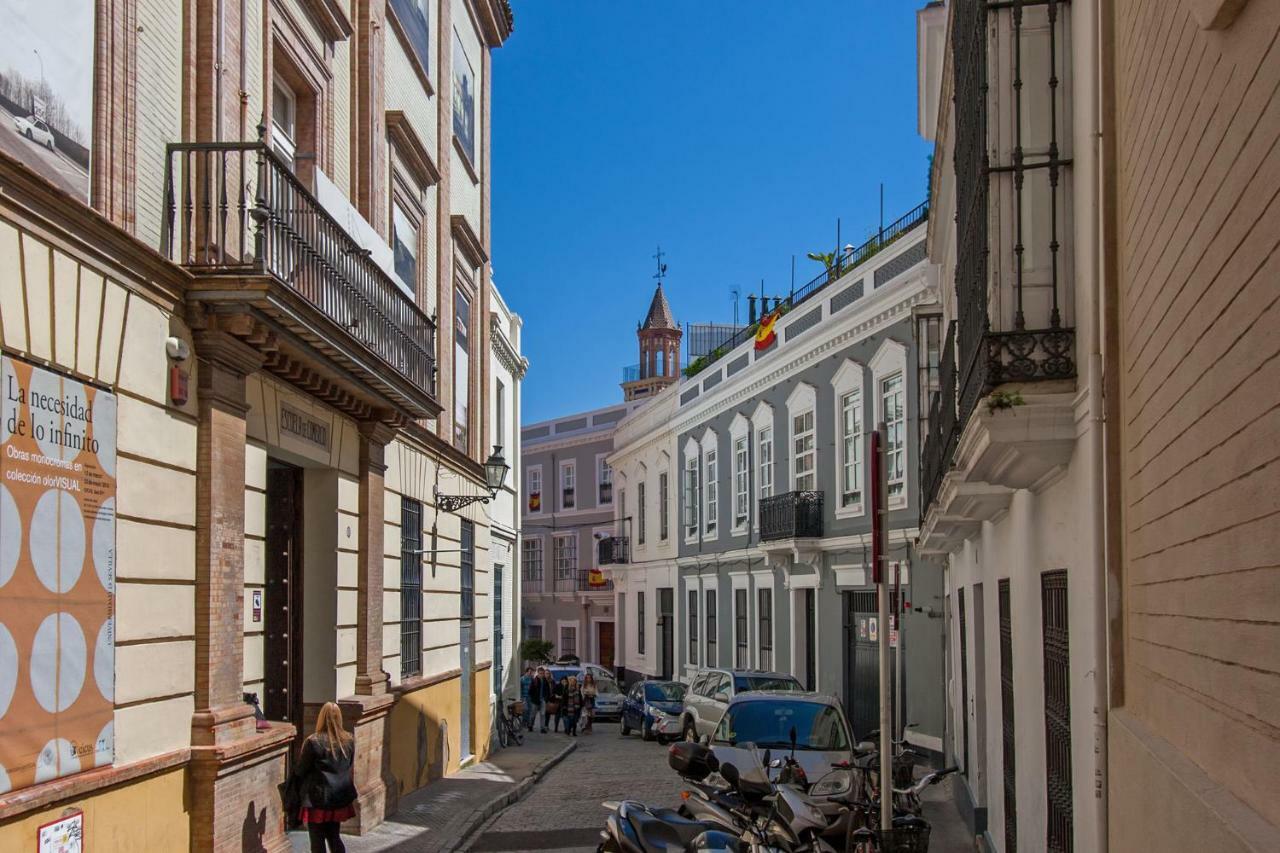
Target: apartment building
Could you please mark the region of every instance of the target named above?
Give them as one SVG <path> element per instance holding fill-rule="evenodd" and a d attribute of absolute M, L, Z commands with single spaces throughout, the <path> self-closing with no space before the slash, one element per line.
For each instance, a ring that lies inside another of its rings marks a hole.
<path fill-rule="evenodd" d="M 858 733 L 878 727 L 878 616 L 871 574 L 867 439 L 877 422 L 887 423 L 890 515 L 889 557 L 901 583 L 902 631 L 891 631 L 901 667 L 905 716 L 920 725 L 907 736 L 934 753 L 942 750 L 941 575 L 937 566 L 914 552 L 920 497 L 911 435 L 921 428 L 920 401 L 935 379 L 938 335 L 934 275 L 925 260 L 926 206 L 920 206 L 837 259 L 832 268 L 793 293 L 762 306 L 764 314 L 714 352 L 689 364 L 683 377 L 617 426 L 612 463 L 618 488 L 616 547 L 611 548 L 623 661 L 628 674 L 684 679 L 705 665 L 788 671 L 810 688 L 842 697 Z"/>
<path fill-rule="evenodd" d="M 0 145 L 0 309 L 5 395 L 0 580 L 0 650 L 7 646 L 12 695 L 0 708 L 0 848 L 34 848 L 38 827 L 59 821 L 93 850 L 286 850 L 278 787 L 321 702 L 338 701 L 357 742 L 358 815 L 345 829 L 360 833 L 384 819 L 398 798 L 487 750 L 494 629 L 493 528 L 478 499 L 490 497 L 491 399 L 494 298 L 489 288 L 490 52 L 511 34 L 512 14 L 505 0 L 165 3 L 7 3 L 0 14 L 45 66 L 9 68 L 0 82 L 0 106 L 32 130 Z"/>
<path fill-rule="evenodd" d="M 1276 38 L 1280 22 L 1275 5 L 1253 2 L 990 3 L 953 0 L 930 4 L 919 13 L 921 134 L 935 141 L 928 254 L 939 267 L 945 341 L 922 459 L 923 509 L 919 547 L 947 564 L 949 753 L 965 770 L 958 791 L 986 850 L 1272 849 L 1280 820 L 1271 792 L 1277 787 L 1276 678 L 1268 642 L 1279 611 L 1273 555 L 1275 498 L 1272 421 L 1280 385 L 1268 372 L 1276 349 L 1267 319 L 1274 307 L 1275 171 L 1264 168 L 1275 147 Z"/>
<path fill-rule="evenodd" d="M 518 650 L 521 619 L 520 566 L 520 511 L 523 477 L 521 446 L 518 435 L 523 380 L 528 370 L 528 360 L 521 354 L 522 320 L 505 302 L 495 286 L 491 286 L 490 328 L 492 357 L 490 392 L 493 442 L 502 452 L 511 470 L 489 509 L 492 542 L 493 594 L 492 647 L 493 651 L 492 692 L 496 703 L 504 694 L 518 696 L 520 672 Z"/>

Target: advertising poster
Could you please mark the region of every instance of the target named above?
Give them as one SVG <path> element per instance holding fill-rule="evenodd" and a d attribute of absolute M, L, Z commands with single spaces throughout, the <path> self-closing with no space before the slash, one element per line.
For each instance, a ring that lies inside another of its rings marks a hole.
<path fill-rule="evenodd" d="M 93 80 L 95 5 L 91 0 L 0 0 L 0 21 L 4 21 L 4 37 L 0 39 L 0 150 L 15 158 L 65 192 L 88 202 L 91 136 L 93 113 Z"/>
<path fill-rule="evenodd" d="M 115 513 L 116 477 L 116 397 L 103 390 L 14 359 L 4 358 L 0 370 L 0 659 L 0 793 L 111 764 L 114 756 L 113 711 L 114 677 L 113 595 L 116 570 Z"/>

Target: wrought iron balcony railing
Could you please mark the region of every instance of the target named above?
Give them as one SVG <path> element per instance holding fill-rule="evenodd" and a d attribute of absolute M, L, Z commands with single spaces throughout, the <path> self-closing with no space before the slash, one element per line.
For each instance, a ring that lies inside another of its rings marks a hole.
<path fill-rule="evenodd" d="M 614 586 L 613 581 L 605 579 L 602 573 L 597 570 L 572 570 L 567 572 L 557 571 L 554 581 L 554 591 L 558 593 L 587 592 L 604 592 L 613 590 Z"/>
<path fill-rule="evenodd" d="M 609 536 L 598 541 L 598 565 L 616 565 L 629 563 L 629 538 L 625 536 Z"/>
<path fill-rule="evenodd" d="M 269 275 L 318 311 L 413 386 L 435 396 L 435 323 L 338 222 L 267 145 L 259 142 L 169 144 L 166 153 L 162 249 L 170 259 L 199 272 Z"/>
<path fill-rule="evenodd" d="M 823 493 L 819 491 L 796 491 L 763 498 L 760 502 L 760 540 L 765 541 L 799 538 L 817 538 L 823 536 Z"/>

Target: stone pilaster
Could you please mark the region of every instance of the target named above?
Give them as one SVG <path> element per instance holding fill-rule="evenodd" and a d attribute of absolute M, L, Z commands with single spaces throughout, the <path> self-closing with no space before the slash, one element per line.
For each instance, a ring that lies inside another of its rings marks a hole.
<path fill-rule="evenodd" d="M 284 778 L 287 753 L 295 732 L 292 726 L 276 725 L 266 732 L 257 731 L 252 709 L 242 701 L 243 663 L 244 513 L 246 415 L 245 378 L 263 363 L 257 351 L 222 331 L 205 331 L 197 334 L 198 388 L 195 674 L 195 712 L 192 719 L 191 798 L 191 849 L 197 851 L 226 851 L 246 849 L 288 850 L 277 786 Z"/>
<path fill-rule="evenodd" d="M 361 424 L 358 497 L 359 519 L 359 549 L 357 561 L 357 635 L 355 695 L 341 700 L 346 725 L 352 730 L 356 743 L 355 783 L 358 790 L 357 815 L 343 828 L 350 832 L 362 833 L 377 825 L 395 806 L 399 791 L 389 770 L 389 759 L 382 748 L 390 739 L 389 723 L 394 697 L 388 693 L 388 677 L 383 668 L 384 500 L 385 447 L 395 436 L 395 430 L 377 421 Z"/>

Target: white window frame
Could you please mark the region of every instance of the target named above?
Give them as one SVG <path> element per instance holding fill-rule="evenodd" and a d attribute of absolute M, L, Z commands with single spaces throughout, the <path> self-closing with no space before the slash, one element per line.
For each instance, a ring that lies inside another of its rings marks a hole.
<path fill-rule="evenodd" d="M 834 498 L 836 518 L 858 517 L 866 512 L 866 465 L 864 444 L 867 427 L 865 419 L 866 403 L 864 384 L 864 366 L 851 359 L 845 359 L 831 381 L 835 402 L 835 415 L 834 432 L 837 457 L 835 493 Z M 844 505 L 844 483 L 850 464 L 854 469 L 852 473 L 858 486 L 858 498 L 848 505 Z M 852 396 L 856 417 L 856 431 L 848 438 L 845 433 L 845 403 Z M 852 439 L 854 460 L 850 460 L 848 439 Z"/>
<path fill-rule="evenodd" d="M 787 400 L 788 448 L 790 491 L 809 491 L 816 490 L 818 486 L 818 476 L 816 403 L 817 399 L 816 390 L 812 385 L 803 382 L 798 384 Z M 800 454 L 796 452 L 797 440 L 807 436 L 811 441 L 809 449 Z M 810 461 L 809 470 L 803 475 L 798 474 L 798 465 L 802 457 L 808 457 Z M 807 430 L 797 432 L 796 421 L 807 417 L 809 426 Z M 812 483 L 806 488 L 801 489 L 800 476 L 812 477 Z"/>
<path fill-rule="evenodd" d="M 576 583 L 580 562 L 580 556 L 578 552 L 578 532 L 575 528 L 575 531 L 552 534 L 552 564 L 554 581 L 570 579 Z M 571 566 L 568 557 L 564 559 L 565 565 L 561 566 L 562 558 L 562 542 L 572 542 L 572 555 Z M 545 583 L 546 571 L 544 566 L 544 585 Z"/>
<path fill-rule="evenodd" d="M 669 478 L 669 473 L 664 465 L 664 469 L 660 471 L 658 480 L 659 518 L 659 542 L 665 542 L 670 538 L 669 523 L 669 503 L 670 499 Z"/>
<path fill-rule="evenodd" d="M 521 541 L 521 562 L 520 567 L 521 575 L 520 579 L 522 592 L 541 593 L 546 589 L 547 571 L 544 538 L 540 535 L 525 535 Z M 541 575 L 536 588 L 532 588 L 533 581 L 526 581 L 523 576 L 524 572 L 529 568 L 529 552 L 535 552 L 537 565 L 541 568 Z"/>
<path fill-rule="evenodd" d="M 561 511 L 571 511 L 577 509 L 580 504 L 580 494 L 577 488 L 576 467 L 576 460 L 560 460 L 559 465 L 557 488 L 557 498 Z M 564 499 L 566 484 L 566 472 L 573 491 L 573 506 L 565 506 Z"/>
<path fill-rule="evenodd" d="M 718 487 L 719 456 L 718 437 L 716 431 L 708 430 L 702 441 L 703 511 L 702 526 L 705 541 L 717 539 L 719 530 L 718 513 L 720 505 Z"/>
<path fill-rule="evenodd" d="M 701 472 L 701 448 L 691 437 L 684 447 L 685 462 L 681 474 L 680 492 L 681 496 L 681 516 L 680 521 L 685 542 L 692 543 L 697 541 L 701 529 L 700 522 L 701 501 L 699 491 Z"/>
<path fill-rule="evenodd" d="M 525 475 L 525 510 L 528 515 L 539 515 L 544 512 L 545 502 L 545 492 L 543 488 L 543 465 L 527 465 Z M 529 509 L 529 500 L 534 492 L 539 493 L 539 505 L 537 510 Z"/>
<path fill-rule="evenodd" d="M 597 454 L 595 465 L 596 498 L 598 507 L 612 506 L 614 502 L 615 485 L 613 468 L 607 462 L 607 454 Z M 608 501 L 600 499 L 601 489 L 607 483 L 610 489 Z"/>
<path fill-rule="evenodd" d="M 755 463 L 757 485 L 755 490 L 756 512 L 759 518 L 759 501 L 774 494 L 776 475 L 776 444 L 773 407 L 761 401 L 752 415 L 751 424 L 755 446 Z"/>
<path fill-rule="evenodd" d="M 731 535 L 745 535 L 751 520 L 751 481 L 750 424 L 746 418 L 739 413 L 732 421 L 729 429 L 731 458 Z"/>
<path fill-rule="evenodd" d="M 291 170 L 296 167 L 297 129 L 297 103 L 298 97 L 292 86 L 280 75 L 276 74 L 273 79 L 271 124 L 272 128 L 272 147 L 287 163 Z M 287 108 L 288 127 L 283 126 L 276 120 L 275 99 L 282 95 Z"/>
<path fill-rule="evenodd" d="M 636 514 L 635 535 L 637 547 L 643 547 L 646 543 L 646 511 L 647 491 L 643 466 L 640 471 L 639 479 L 636 485 Z"/>
<path fill-rule="evenodd" d="M 581 641 L 582 637 L 581 630 L 581 620 L 557 620 L 556 625 L 556 629 L 555 646 L 557 653 L 561 655 L 565 653 L 562 647 L 562 633 L 564 628 L 574 628 L 574 641 L 575 647 L 572 653 L 581 656 Z"/>
<path fill-rule="evenodd" d="M 909 500 L 911 454 L 907 437 L 907 407 L 909 403 L 909 383 L 907 365 L 908 346 L 890 338 L 882 344 L 868 365 L 872 375 L 874 402 L 874 420 L 871 429 L 875 428 L 882 420 L 887 422 L 884 409 L 883 382 L 897 376 L 901 378 L 902 409 L 901 426 L 901 477 L 896 482 L 901 484 L 901 491 L 896 495 L 891 495 L 887 501 L 888 509 L 900 509 L 908 506 Z"/>

